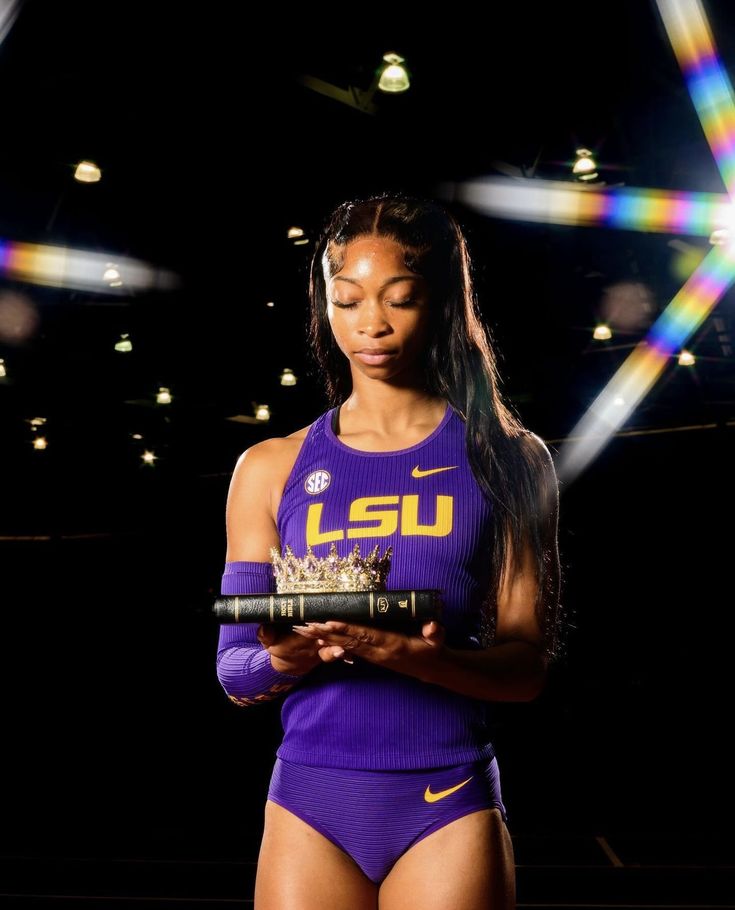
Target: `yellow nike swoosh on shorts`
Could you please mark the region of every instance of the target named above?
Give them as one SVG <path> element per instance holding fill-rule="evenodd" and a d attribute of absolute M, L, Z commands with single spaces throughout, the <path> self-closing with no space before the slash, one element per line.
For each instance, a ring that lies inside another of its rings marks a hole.
<path fill-rule="evenodd" d="M 470 778 L 450 788 L 436 793 L 431 793 L 430 786 L 427 786 L 424 796 L 425 801 L 430 802 L 435 802 L 445 797 L 458 790 L 472 779 L 472 775 Z"/>
<path fill-rule="evenodd" d="M 417 464 L 412 471 L 411 474 L 412 477 L 417 478 L 423 477 L 431 474 L 456 468 L 457 466 L 442 467 L 438 468 L 432 469 L 421 470 Z"/>

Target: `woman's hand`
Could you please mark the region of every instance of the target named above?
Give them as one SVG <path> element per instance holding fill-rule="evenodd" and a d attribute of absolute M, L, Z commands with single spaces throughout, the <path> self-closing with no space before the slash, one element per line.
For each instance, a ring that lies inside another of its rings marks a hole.
<path fill-rule="evenodd" d="M 316 642 L 317 636 L 306 636 L 291 632 L 275 623 L 266 622 L 258 626 L 258 640 L 270 655 L 273 669 L 285 673 L 290 673 L 296 676 L 301 676 L 323 663 L 329 663 L 343 657 L 344 649 L 327 645 L 322 641 Z"/>
<path fill-rule="evenodd" d="M 325 660 L 334 660 L 335 658 L 331 653 L 332 649 L 318 646 L 316 641 L 309 641 L 300 635 L 274 623 L 262 623 L 257 630 L 258 639 L 271 656 L 271 665 L 278 671 L 295 675 L 304 675 Z"/>
<path fill-rule="evenodd" d="M 436 621 L 423 623 L 419 635 L 408 635 L 404 633 L 336 621 L 321 623 L 312 622 L 302 626 L 293 626 L 293 631 L 304 639 L 315 641 L 322 647 L 318 654 L 322 660 L 345 659 L 353 654 L 373 663 L 422 679 L 431 665 L 441 660 L 444 655 L 445 628 Z"/>

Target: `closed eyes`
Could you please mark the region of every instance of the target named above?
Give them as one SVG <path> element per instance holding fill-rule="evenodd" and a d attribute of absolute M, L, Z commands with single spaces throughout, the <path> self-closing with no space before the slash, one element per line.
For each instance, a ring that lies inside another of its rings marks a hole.
<path fill-rule="evenodd" d="M 389 305 L 396 308 L 402 308 L 411 306 L 416 302 L 412 299 L 407 299 L 409 300 L 398 302 L 389 302 Z M 348 309 L 356 307 L 358 303 L 341 303 L 334 300 L 330 302 L 337 308 Z"/>

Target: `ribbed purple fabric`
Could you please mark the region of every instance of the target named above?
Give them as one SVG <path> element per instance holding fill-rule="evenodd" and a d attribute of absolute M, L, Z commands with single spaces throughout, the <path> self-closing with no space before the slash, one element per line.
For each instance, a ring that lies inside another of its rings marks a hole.
<path fill-rule="evenodd" d="M 415 771 L 380 772 L 330 768 L 304 767 L 276 759 L 268 790 L 268 799 L 284 807 L 321 833 L 354 859 L 368 877 L 377 884 L 383 881 L 397 860 L 408 848 L 450 822 L 472 812 L 493 807 L 499 808 L 506 823 L 507 813 L 502 798 L 497 758 L 450 768 Z M 448 791 L 438 799 L 426 801 L 427 788 L 435 795 Z"/>
<path fill-rule="evenodd" d="M 309 542 L 317 556 L 327 556 L 333 537 L 339 556 L 346 556 L 357 542 L 364 556 L 378 544 L 381 555 L 389 544 L 393 549 L 387 588 L 440 588 L 444 599 L 443 622 L 450 648 L 479 649 L 480 611 L 489 581 L 493 506 L 477 484 L 467 457 L 464 421 L 448 403 L 442 421 L 426 439 L 408 448 L 390 452 L 364 452 L 347 446 L 336 436 L 331 422 L 336 408 L 327 411 L 312 423 L 283 491 L 276 520 L 282 549 L 288 544 L 297 556 L 304 556 Z M 322 665 L 309 672 L 286 696 L 280 713 L 285 734 L 276 754 L 287 761 L 313 766 L 373 770 L 404 770 L 455 765 L 494 757 L 489 724 L 490 704 L 358 659 L 352 665 L 339 661 Z"/>
<path fill-rule="evenodd" d="M 217 658 L 217 672 L 218 678 L 229 698 L 236 704 L 245 705 L 271 700 L 289 689 L 304 677 L 280 672 L 272 666 L 269 653 L 256 637 L 259 623 L 223 623 L 220 627 Z M 234 561 L 226 563 L 221 585 L 221 595 L 270 592 L 277 590 L 271 562 Z"/>
<path fill-rule="evenodd" d="M 365 452 L 346 446 L 335 434 L 331 422 L 337 408 L 330 409 L 312 423 L 284 488 L 276 519 L 282 551 L 288 543 L 297 556 L 304 556 L 310 543 L 316 556 L 327 556 L 333 539 L 339 556 L 347 556 L 357 542 L 364 556 L 378 544 L 381 555 L 390 544 L 393 548 L 387 588 L 439 588 L 443 594 L 447 646 L 460 649 L 479 649 L 480 610 L 489 581 L 493 506 L 474 479 L 465 449 L 465 423 L 449 403 L 442 421 L 426 439 L 406 449 L 387 452 Z M 357 658 L 352 666 L 340 660 L 320 665 L 301 677 L 286 677 L 270 668 L 252 628 L 248 633 L 244 624 L 236 630 L 221 632 L 219 677 L 229 694 L 245 695 L 247 702 L 273 697 L 273 685 L 289 685 L 280 713 L 285 734 L 276 754 L 284 760 L 312 766 L 372 770 L 402 770 L 443 767 L 493 758 L 489 722 L 491 703 L 469 697 Z M 236 593 L 229 578 L 235 572 L 245 584 L 264 584 L 266 572 L 258 576 L 247 563 L 245 572 L 237 573 L 236 564 L 227 564 L 222 593 Z"/>

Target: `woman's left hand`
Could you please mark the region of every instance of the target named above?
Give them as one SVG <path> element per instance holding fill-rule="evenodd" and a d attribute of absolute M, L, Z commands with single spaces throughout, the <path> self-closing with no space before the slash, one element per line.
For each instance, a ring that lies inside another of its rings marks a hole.
<path fill-rule="evenodd" d="M 368 661 L 420 679 L 426 675 L 431 666 L 443 658 L 445 649 L 445 628 L 435 620 L 423 624 L 419 635 L 409 635 L 391 630 L 330 620 L 323 623 L 311 622 L 304 626 L 293 626 L 294 631 L 308 638 L 317 639 L 318 643 L 331 646 L 335 658 L 349 659 L 353 654 Z"/>

